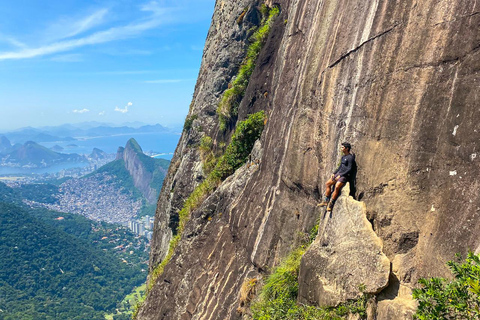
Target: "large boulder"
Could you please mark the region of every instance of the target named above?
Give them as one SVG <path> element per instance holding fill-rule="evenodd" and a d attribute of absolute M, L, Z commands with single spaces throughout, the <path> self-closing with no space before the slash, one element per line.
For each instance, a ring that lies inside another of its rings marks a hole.
<path fill-rule="evenodd" d="M 387 286 L 390 272 L 390 261 L 382 251 L 382 241 L 374 232 L 371 224 L 366 217 L 366 208 L 364 203 L 355 200 L 348 195 L 350 190 L 348 184 L 344 188 L 331 213 L 325 212 L 323 208 L 319 210 L 321 218 L 317 237 L 302 258 L 299 277 L 299 302 L 321 306 L 335 306 L 350 299 L 360 298 L 362 292 L 369 293 L 378 293 Z"/>

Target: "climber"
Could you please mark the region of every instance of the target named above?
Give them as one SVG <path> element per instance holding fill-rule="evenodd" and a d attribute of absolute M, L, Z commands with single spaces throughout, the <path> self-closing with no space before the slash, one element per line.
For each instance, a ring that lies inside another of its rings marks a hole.
<path fill-rule="evenodd" d="M 351 178 L 353 169 L 356 167 L 355 159 L 355 155 L 352 153 L 350 153 L 351 147 L 350 143 L 346 142 L 341 144 L 341 150 L 343 154 L 340 165 L 333 173 L 330 179 L 326 183 L 326 189 L 324 195 L 324 201 L 317 206 L 327 206 L 327 212 L 332 210 L 336 200 L 340 194 L 341 190 L 344 186 Z M 334 186 L 334 190 L 332 195 L 332 186 Z"/>

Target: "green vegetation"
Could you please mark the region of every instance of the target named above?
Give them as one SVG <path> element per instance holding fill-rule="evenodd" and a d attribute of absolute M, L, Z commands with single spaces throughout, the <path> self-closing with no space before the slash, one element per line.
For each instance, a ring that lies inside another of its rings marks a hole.
<path fill-rule="evenodd" d="M 44 203 L 48 203 L 52 204 L 57 202 L 58 200 L 55 196 L 59 193 L 58 188 L 56 185 L 44 183 L 34 184 L 23 184 L 18 187 L 12 188 L 8 187 L 5 183 L 0 182 L 0 202 L 5 202 L 12 203 L 21 204 L 23 199 Z"/>
<path fill-rule="evenodd" d="M 429 320 L 460 319 L 480 319 L 480 256 L 473 253 L 469 252 L 466 259 L 463 263 L 451 261 L 447 263 L 453 274 L 453 280 L 449 281 L 442 278 L 420 279 L 419 282 L 423 287 L 413 291 L 413 298 L 417 300 L 419 304 L 414 319 Z"/>
<path fill-rule="evenodd" d="M 260 136 L 264 128 L 266 116 L 263 110 L 254 114 L 249 115 L 247 119 L 239 123 L 232 137 L 230 144 L 228 145 L 224 154 L 219 160 L 211 174 L 211 175 L 217 179 L 223 180 L 246 162 L 255 142 Z"/>
<path fill-rule="evenodd" d="M 52 204 L 58 202 L 58 199 L 54 196 L 59 193 L 58 186 L 51 184 L 23 184 L 19 189 L 22 198 L 33 201 Z"/>
<path fill-rule="evenodd" d="M 303 305 L 297 303 L 298 291 L 298 276 L 301 259 L 307 248 L 314 239 L 318 231 L 318 222 L 307 237 L 309 239 L 307 243 L 292 251 L 280 265 L 273 269 L 273 271 L 266 279 L 257 299 L 252 303 L 251 307 L 252 315 L 254 320 L 332 320 L 343 319 L 350 314 L 358 314 L 362 319 L 366 319 L 366 304 L 368 299 L 368 295 L 364 294 L 360 299 L 342 304 L 334 308 L 319 308 L 312 306 Z"/>
<path fill-rule="evenodd" d="M 123 159 L 118 159 L 107 164 L 101 167 L 97 170 L 85 176 L 85 178 L 104 173 L 110 176 L 114 176 L 117 178 L 112 182 L 125 192 L 132 193 L 133 198 L 142 198 L 143 196 L 139 190 L 135 187 L 133 179 L 125 166 L 125 163 Z M 168 160 L 152 158 L 142 153 L 137 153 L 137 155 L 148 172 L 152 172 L 152 180 L 150 184 L 151 187 L 159 192 L 162 186 L 164 178 L 170 162 Z"/>
<path fill-rule="evenodd" d="M 197 119 L 199 117 L 195 114 L 192 115 L 186 118 L 184 125 L 183 130 L 187 132 L 192 128 L 193 121 Z M 192 102 L 193 104 L 193 101 Z"/>
<path fill-rule="evenodd" d="M 203 136 L 200 142 L 199 150 L 200 152 L 200 156 L 202 161 L 204 173 L 208 174 L 213 170 L 216 164 L 217 160 L 213 151 L 213 141 L 211 137 L 207 136 Z"/>
<path fill-rule="evenodd" d="M 145 240 L 138 238 L 122 227 L 90 221 L 80 216 L 53 212 L 46 210 L 26 209 L 12 204 L 0 203 L 0 279 L 0 300 L 1 318 L 6 320 L 21 319 L 104 319 L 104 313 L 116 309 L 118 303 L 137 286 L 144 282 L 146 275 L 140 270 L 146 267 L 147 252 Z"/>
<path fill-rule="evenodd" d="M 11 203 L 20 204 L 22 203 L 22 199 L 20 193 L 17 189 L 15 189 L 8 187 L 5 183 L 1 182 L 0 183 L 0 202 L 4 202 Z"/>
<path fill-rule="evenodd" d="M 143 296 L 146 289 L 146 284 L 144 284 L 135 288 L 130 294 L 126 296 L 120 304 L 120 308 L 117 309 L 115 314 L 110 314 L 105 316 L 106 320 L 130 320 L 134 309 L 138 302 Z"/>
<path fill-rule="evenodd" d="M 219 117 L 220 127 L 222 131 L 226 130 L 228 123 L 238 115 L 238 106 L 245 93 L 250 78 L 255 67 L 256 60 L 274 21 L 274 19 L 278 16 L 280 11 L 278 7 L 269 8 L 262 4 L 261 10 L 262 14 L 262 21 L 260 26 L 250 39 L 251 42 L 247 50 L 247 54 L 242 64 L 239 69 L 237 76 L 230 82 L 229 87 L 224 93 L 217 109 L 217 113 Z"/>
<path fill-rule="evenodd" d="M 152 180 L 149 186 L 156 190 L 157 190 L 159 194 L 161 189 L 162 188 L 164 179 L 168 170 L 168 167 L 170 163 L 168 160 L 163 159 L 159 159 L 149 158 L 153 160 L 154 160 L 155 165 L 155 169 L 153 172 L 152 176 Z"/>
<path fill-rule="evenodd" d="M 41 208 L 37 209 L 29 209 L 27 210 L 30 215 L 42 221 L 43 223 L 86 242 L 91 246 L 99 250 L 112 252 L 118 259 L 127 261 L 129 265 L 137 267 L 140 269 L 146 269 L 149 257 L 148 248 L 148 242 L 146 238 L 137 236 L 127 228 L 118 225 L 90 220 L 78 214 L 62 213 L 56 212 Z"/>
<path fill-rule="evenodd" d="M 171 258 L 181 238 L 181 236 L 186 224 L 189 220 L 191 212 L 200 206 L 204 199 L 215 190 L 220 183 L 242 165 L 246 162 L 256 140 L 259 139 L 263 129 L 266 117 L 263 110 L 251 115 L 244 121 L 240 122 L 224 155 L 221 156 L 215 167 L 206 178 L 190 195 L 185 202 L 183 207 L 179 213 L 179 221 L 173 237 L 169 244 L 169 249 L 166 256 L 160 264 L 153 269 L 150 281 L 146 291 L 145 296 L 150 291 L 157 278 L 163 273 L 164 268 Z M 137 305 L 133 317 L 135 319 L 138 311 L 145 298 L 142 298 Z M 210 143 L 206 138 L 204 142 L 204 147 L 209 147 Z"/>

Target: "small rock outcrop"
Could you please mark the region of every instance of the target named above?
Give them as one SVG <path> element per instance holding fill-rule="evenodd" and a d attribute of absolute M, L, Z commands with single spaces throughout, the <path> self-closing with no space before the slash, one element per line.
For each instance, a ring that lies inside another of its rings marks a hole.
<path fill-rule="evenodd" d="M 388 285 L 390 269 L 390 262 L 383 252 L 382 240 L 373 231 L 371 223 L 366 219 L 366 208 L 364 203 L 355 200 L 349 196 L 349 184 L 342 191 L 342 195 L 338 200 L 332 212 L 321 213 L 318 236 L 302 258 L 299 276 L 299 302 L 322 306 L 335 306 L 350 299 L 359 298 L 362 292 L 374 294 L 378 293 Z"/>

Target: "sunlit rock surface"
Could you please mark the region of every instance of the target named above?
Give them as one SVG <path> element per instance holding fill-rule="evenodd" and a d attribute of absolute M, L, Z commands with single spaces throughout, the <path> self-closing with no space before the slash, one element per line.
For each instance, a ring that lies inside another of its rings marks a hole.
<path fill-rule="evenodd" d="M 259 56 L 245 95 L 239 106 L 239 119 L 243 120 L 250 113 L 265 109 L 268 119 L 260 141 L 263 152 L 255 165 L 240 170 L 256 168 L 246 177 L 237 173 L 224 183 L 237 189 L 221 187 L 194 214 L 171 261 L 156 281 L 137 319 L 238 319 L 238 292 L 245 278 L 265 274 L 300 243 L 299 234 L 309 232 L 318 216 L 317 204 L 321 199 L 325 182 L 338 163 L 340 142 L 352 142 L 358 165 L 356 197 L 366 204 L 366 216 L 383 246 L 382 252 L 392 264 L 390 278 L 398 282 L 398 291 L 392 281 L 376 296 L 378 318 L 391 319 L 413 312 L 409 292 L 421 277 L 448 276 L 446 261 L 461 253 L 480 247 L 480 184 L 477 178 L 480 173 L 480 116 L 478 88 L 480 81 L 480 5 L 473 1 L 413 1 L 387 1 L 279 0 L 281 12 Z M 253 7 L 260 2 L 217 0 L 189 115 L 197 117 L 180 140 L 158 202 L 150 263 L 150 270 L 159 264 L 165 255 L 183 203 L 194 188 L 205 179 L 197 146 L 203 135 L 212 136 L 216 150 L 229 141 L 231 131 L 220 132 L 215 111 L 222 93 L 236 73 L 245 55 L 249 30 L 259 19 Z M 357 283 L 338 280 L 345 289 L 332 293 L 331 303 L 356 294 L 353 290 Z M 387 285 L 364 274 L 361 283 L 373 282 L 378 289 Z M 300 284 L 301 293 L 317 290 L 304 282 Z M 244 21 L 237 21 L 246 9 Z"/>
<path fill-rule="evenodd" d="M 371 224 L 366 217 L 366 208 L 364 203 L 355 200 L 349 196 L 349 183 L 342 189 L 342 196 L 338 199 L 332 212 L 327 212 L 325 207 L 321 208 L 321 217 L 318 236 L 302 258 L 299 276 L 299 302 L 323 306 L 335 306 L 350 299 L 360 298 L 362 292 L 373 294 L 378 293 L 387 286 L 390 272 L 390 262 L 383 252 L 382 240 L 374 232 Z"/>

